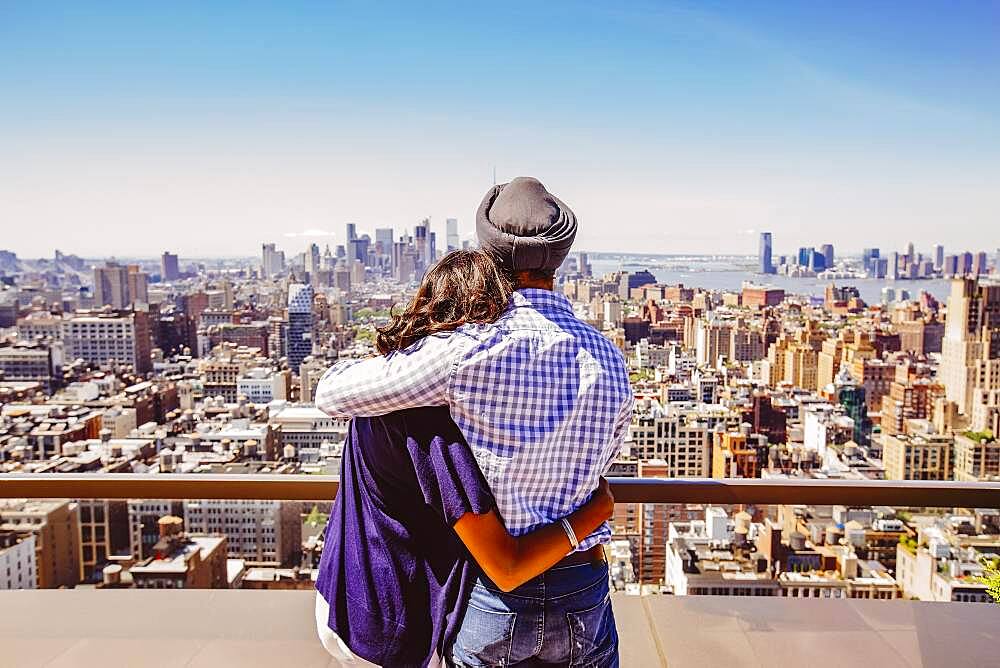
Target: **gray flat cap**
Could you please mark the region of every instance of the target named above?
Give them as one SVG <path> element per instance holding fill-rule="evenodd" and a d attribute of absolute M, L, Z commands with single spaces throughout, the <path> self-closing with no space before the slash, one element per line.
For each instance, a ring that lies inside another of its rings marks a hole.
<path fill-rule="evenodd" d="M 493 186 L 486 194 L 477 212 L 476 220 L 477 234 L 481 247 L 492 255 L 502 264 L 513 271 L 556 270 L 568 254 L 576 235 L 577 221 L 571 209 L 549 192 L 536 178 L 518 176 L 509 183 Z"/>

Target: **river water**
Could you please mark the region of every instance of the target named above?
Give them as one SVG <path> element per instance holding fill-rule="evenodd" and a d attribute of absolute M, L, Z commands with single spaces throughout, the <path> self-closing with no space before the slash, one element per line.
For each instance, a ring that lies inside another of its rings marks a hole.
<path fill-rule="evenodd" d="M 945 303 L 950 291 L 950 281 L 942 279 L 914 280 L 853 279 L 821 280 L 814 278 L 794 278 L 778 275 L 765 276 L 742 270 L 724 269 L 678 270 L 646 265 L 621 265 L 617 261 L 591 260 L 592 272 L 597 276 L 621 269 L 635 271 L 645 268 L 655 275 L 659 283 L 673 285 L 680 283 L 689 287 L 697 287 L 710 290 L 738 291 L 745 282 L 772 285 L 783 289 L 790 294 L 823 297 L 827 286 L 832 282 L 839 286 L 855 286 L 865 302 L 871 304 L 880 302 L 883 287 L 894 287 L 898 293 L 902 289 L 909 292 L 911 299 L 915 299 L 920 291 L 925 291 Z"/>

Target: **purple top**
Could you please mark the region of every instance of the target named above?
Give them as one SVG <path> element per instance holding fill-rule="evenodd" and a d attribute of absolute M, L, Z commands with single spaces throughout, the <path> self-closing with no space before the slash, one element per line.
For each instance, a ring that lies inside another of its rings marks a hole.
<path fill-rule="evenodd" d="M 457 634 L 469 593 L 480 571 L 450 526 L 466 512 L 484 514 L 494 507 L 493 499 L 471 452 L 444 406 L 401 411 L 377 418 L 354 418 L 344 450 L 339 492 L 326 531 L 317 589 L 330 605 L 329 625 L 357 656 L 382 666 L 425 666 Z"/>

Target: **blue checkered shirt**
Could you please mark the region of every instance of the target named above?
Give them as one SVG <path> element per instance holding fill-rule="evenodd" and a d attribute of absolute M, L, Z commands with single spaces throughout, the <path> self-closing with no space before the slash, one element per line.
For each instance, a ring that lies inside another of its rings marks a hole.
<path fill-rule="evenodd" d="M 446 405 L 472 449 L 497 502 L 497 508 L 511 534 L 520 535 L 565 516 L 585 503 L 620 450 L 631 419 L 633 397 L 623 356 L 607 338 L 575 316 L 570 303 L 563 295 L 546 290 L 525 289 L 515 292 L 509 310 L 493 324 L 463 326 L 459 330 L 426 337 L 404 350 L 384 356 L 338 363 L 326 372 L 317 387 L 316 406 L 333 416 L 375 416 L 419 406 Z M 611 528 L 606 524 L 580 543 L 580 551 L 609 540 Z"/>

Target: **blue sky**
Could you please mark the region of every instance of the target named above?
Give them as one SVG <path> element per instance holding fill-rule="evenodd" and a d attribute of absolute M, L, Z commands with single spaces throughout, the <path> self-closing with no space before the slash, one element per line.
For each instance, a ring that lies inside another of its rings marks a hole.
<path fill-rule="evenodd" d="M 139 10 L 131 3 L 12 3 L 0 1 L 0 212 L 5 246 L 25 256 L 49 255 L 53 248 L 90 255 L 156 254 L 166 247 L 189 254 L 255 254 L 264 240 L 297 252 L 309 241 L 340 243 L 344 222 L 403 229 L 425 216 L 458 217 L 465 232 L 495 167 L 500 181 L 523 173 L 538 176 L 577 211 L 582 249 L 673 252 L 754 252 L 756 230 L 772 230 L 778 252 L 829 241 L 848 251 L 875 244 L 895 249 L 911 239 L 921 248 L 940 241 L 953 250 L 1000 247 L 1000 3 L 976 3 L 735 3 L 403 3 L 327 2 L 150 4 Z"/>

